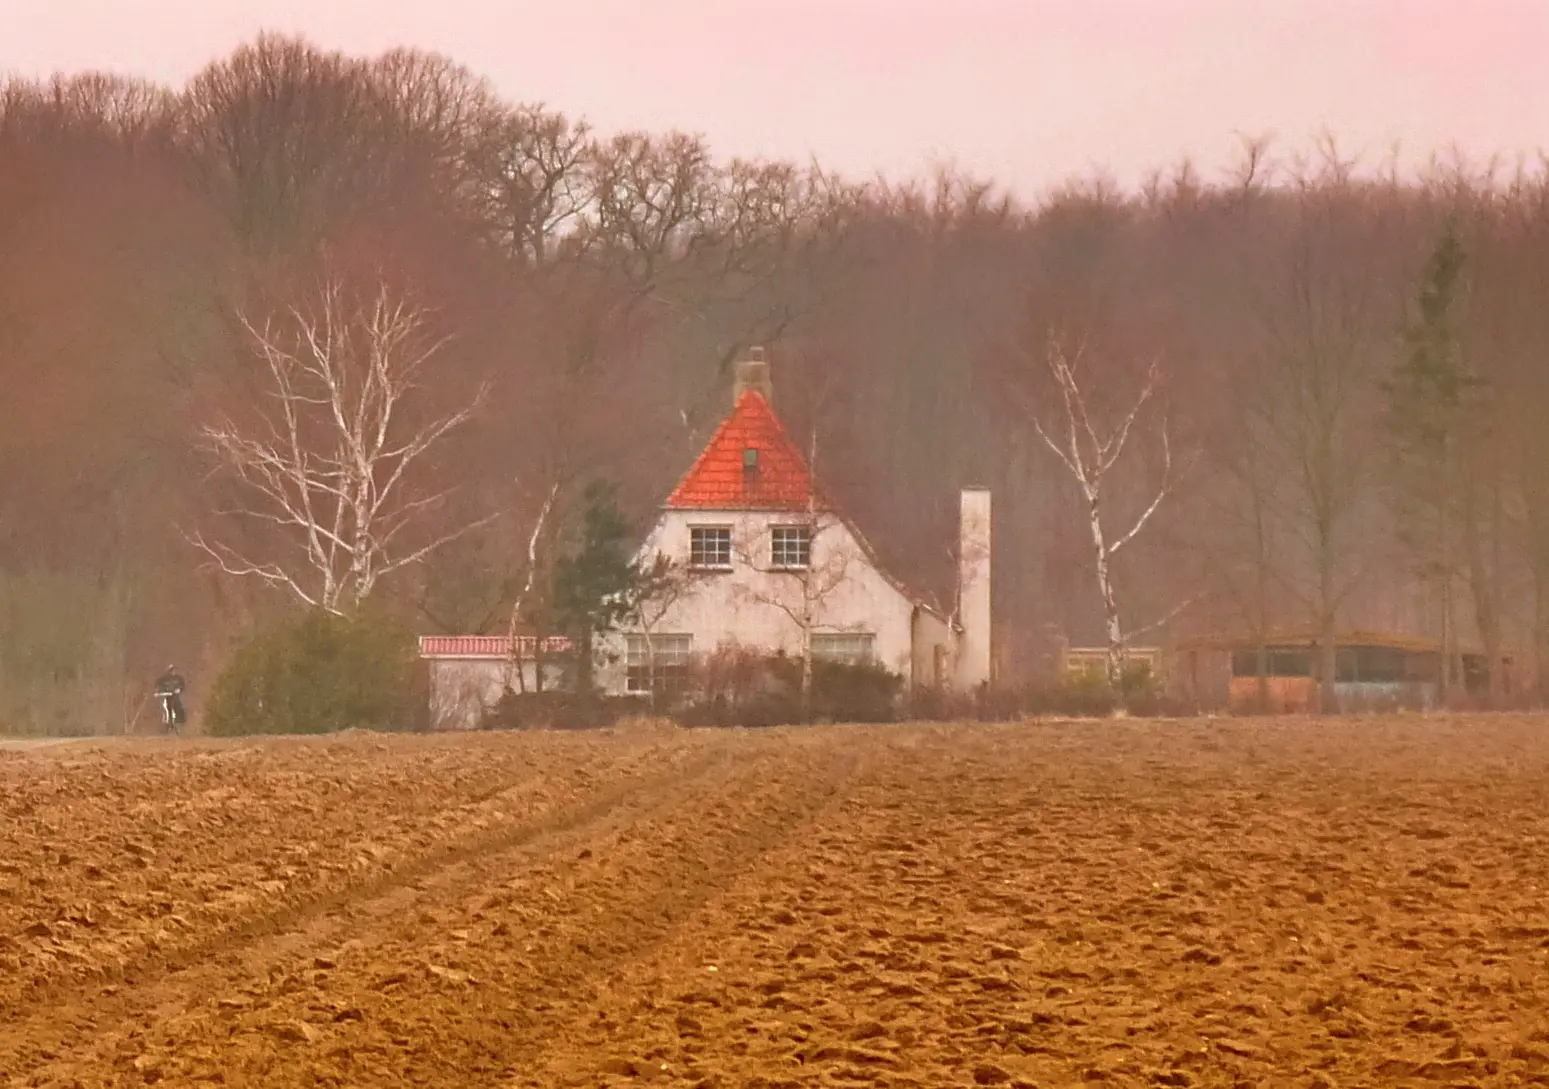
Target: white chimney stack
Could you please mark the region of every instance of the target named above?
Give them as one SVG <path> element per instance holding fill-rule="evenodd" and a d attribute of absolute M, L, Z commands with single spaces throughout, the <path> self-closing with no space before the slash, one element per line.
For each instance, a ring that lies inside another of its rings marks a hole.
<path fill-rule="evenodd" d="M 971 690 L 992 680 L 991 607 L 991 495 L 989 489 L 982 487 L 970 487 L 962 489 L 961 498 L 958 585 L 958 618 L 961 628 L 956 659 L 957 685 L 961 690 Z"/>

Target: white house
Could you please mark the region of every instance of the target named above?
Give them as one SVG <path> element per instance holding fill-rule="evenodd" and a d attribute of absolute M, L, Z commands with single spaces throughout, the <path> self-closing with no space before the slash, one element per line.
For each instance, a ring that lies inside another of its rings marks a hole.
<path fill-rule="evenodd" d="M 831 501 L 776 416 L 768 364 L 758 351 L 737 366 L 732 410 L 669 497 L 637 557 L 645 564 L 665 555 L 681 575 L 678 585 L 612 638 L 597 680 L 610 693 L 646 693 L 652 678 L 665 679 L 693 657 L 731 646 L 800 657 L 809 640 L 814 659 L 873 661 L 902 676 L 907 687 L 975 688 L 991 680 L 990 495 L 985 488 L 962 491 L 956 608 L 950 618 L 887 573 L 857 527 Z"/>
<path fill-rule="evenodd" d="M 647 565 L 666 555 L 678 576 L 670 592 L 647 604 L 639 621 L 602 640 L 595 681 L 609 694 L 649 693 L 652 679 L 669 682 L 692 658 L 730 647 L 800 657 L 809 640 L 814 659 L 875 662 L 902 676 L 908 688 L 945 687 L 968 692 L 991 681 L 991 509 L 988 489 L 967 487 L 962 493 L 955 609 L 948 615 L 887 573 L 857 527 L 832 503 L 774 413 L 769 367 L 758 350 L 737 366 L 732 411 L 671 494 L 636 557 Z M 525 636 L 514 653 L 509 636 L 425 636 L 419 651 L 429 664 L 433 725 L 442 729 L 470 728 L 507 687 L 534 692 L 538 687 L 537 643 Z M 569 682 L 556 665 L 544 664 L 543 689 Z M 543 648 L 553 654 L 569 648 L 562 638 Z"/>

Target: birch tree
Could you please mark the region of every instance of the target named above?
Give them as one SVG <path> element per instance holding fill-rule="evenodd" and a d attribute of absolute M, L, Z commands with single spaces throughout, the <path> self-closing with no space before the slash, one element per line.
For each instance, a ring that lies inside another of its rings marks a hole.
<path fill-rule="evenodd" d="M 740 559 L 768 578 L 739 587 L 740 595 L 749 602 L 770 607 L 785 615 L 799 632 L 800 696 L 803 718 L 810 718 L 813 702 L 814 660 L 814 634 L 821 630 L 842 630 L 829 623 L 826 603 L 852 579 L 856 553 L 844 539 L 844 523 L 835 515 L 814 509 L 749 532 L 735 545 Z M 771 540 L 776 530 L 806 541 L 807 562 L 776 563 L 762 542 Z"/>
<path fill-rule="evenodd" d="M 482 389 L 462 406 L 438 416 L 424 411 L 426 373 L 445 343 L 430 334 L 427 312 L 384 284 L 367 297 L 356 296 L 336 279 L 325 283 L 315 308 L 289 307 L 282 321 L 259 324 L 240 318 L 268 378 L 265 402 L 248 425 L 226 418 L 200 428 L 202 442 L 234 486 L 237 501 L 221 512 L 230 520 L 268 530 L 261 546 L 235 536 L 197 532 L 191 539 L 224 575 L 259 579 L 284 589 L 306 604 L 333 614 L 347 614 L 366 600 L 384 579 L 490 519 L 480 519 L 449 527 L 433 525 L 432 514 L 452 489 L 426 488 L 417 469 L 448 435 L 468 421 L 482 398 Z"/>
<path fill-rule="evenodd" d="M 527 541 L 524 579 L 510 610 L 507 632 L 508 648 L 506 687 L 519 692 L 526 692 L 525 675 L 522 666 L 522 623 L 538 577 L 540 544 L 560 487 L 556 484 L 551 487 L 540 509 Z M 536 691 L 543 691 L 543 638 L 533 638 Z"/>
<path fill-rule="evenodd" d="M 782 612 L 799 631 L 800 696 L 803 719 L 810 718 L 813 702 L 814 634 L 820 630 L 840 630 L 828 620 L 832 598 L 855 579 L 859 545 L 841 517 L 822 500 L 813 476 L 805 509 L 767 522 L 759 520 L 739 534 L 732 544 L 741 562 L 762 576 L 739 585 L 737 593 L 747 601 Z M 816 472 L 817 440 L 815 431 L 809 447 L 808 474 Z"/>
<path fill-rule="evenodd" d="M 1104 423 L 1093 409 L 1090 385 L 1083 385 L 1083 347 L 1069 351 L 1055 338 L 1050 338 L 1044 361 L 1058 391 L 1063 411 L 1059 426 L 1047 425 L 1034 413 L 1032 423 L 1040 438 L 1063 464 L 1075 482 L 1084 505 L 1105 630 L 1107 679 L 1116 697 L 1122 701 L 1122 675 L 1125 647 L 1140 631 L 1125 632 L 1115 592 L 1113 562 L 1153 518 L 1173 486 L 1173 458 L 1167 415 L 1149 412 L 1164 377 L 1158 363 L 1149 366 L 1137 395 L 1127 408 L 1117 413 L 1114 422 Z M 1142 415 L 1153 415 L 1161 478 L 1138 513 L 1123 530 L 1114 530 L 1106 501 L 1112 498 L 1111 481 Z"/>
<path fill-rule="evenodd" d="M 694 585 L 690 568 L 674 562 L 667 554 L 659 554 L 648 564 L 641 565 L 637 560 L 635 582 L 629 597 L 631 618 L 638 627 L 645 647 L 649 704 L 653 709 L 657 706 L 658 688 L 655 638 L 662 624 L 677 604 L 689 595 Z"/>

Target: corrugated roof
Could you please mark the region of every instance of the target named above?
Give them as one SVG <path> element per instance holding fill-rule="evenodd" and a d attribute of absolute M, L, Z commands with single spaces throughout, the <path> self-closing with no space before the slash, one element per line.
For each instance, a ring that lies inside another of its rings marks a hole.
<path fill-rule="evenodd" d="M 1397 632 L 1356 629 L 1341 629 L 1334 634 L 1337 647 L 1373 647 L 1422 653 L 1440 651 L 1440 643 L 1434 639 Z M 1180 639 L 1176 645 L 1178 650 L 1240 650 L 1255 649 L 1261 641 L 1252 635 L 1239 633 L 1203 635 Z M 1303 649 L 1315 647 L 1319 640 L 1318 631 L 1309 628 L 1275 629 L 1262 637 L 1263 646 L 1270 647 Z M 1473 647 L 1459 647 L 1459 653 L 1473 653 Z"/>
<path fill-rule="evenodd" d="M 475 635 L 434 635 L 420 637 L 420 658 L 496 659 L 506 660 L 511 657 L 511 638 L 507 636 Z M 551 636 L 544 640 L 544 652 L 550 654 L 566 653 L 570 648 L 570 640 L 562 636 Z M 537 652 L 537 638 L 530 635 L 517 638 L 520 654 L 523 659 L 534 658 Z"/>

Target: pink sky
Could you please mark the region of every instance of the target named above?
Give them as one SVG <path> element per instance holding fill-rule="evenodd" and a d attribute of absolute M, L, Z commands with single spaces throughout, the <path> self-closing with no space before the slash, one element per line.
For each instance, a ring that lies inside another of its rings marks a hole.
<path fill-rule="evenodd" d="M 1326 125 L 1348 146 L 1380 155 L 1398 140 L 1413 158 L 1454 144 L 1472 155 L 1534 153 L 1549 142 L 1549 0 L 73 0 L 71 0 L 0 0 L 0 68 L 30 76 L 97 67 L 176 83 L 263 28 L 302 33 L 321 45 L 370 54 L 402 43 L 446 53 L 491 79 L 508 99 L 545 101 L 603 127 L 679 128 L 704 134 L 722 155 L 808 156 L 855 175 L 913 173 L 942 158 L 1032 192 L 1100 165 L 1127 183 L 1190 152 L 1207 170 L 1228 158 L 1237 132 L 1272 132 L 1300 147 Z"/>

